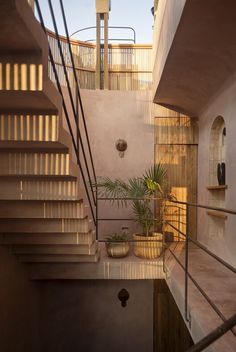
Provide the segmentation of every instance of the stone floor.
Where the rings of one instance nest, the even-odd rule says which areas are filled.
[[[232,272],[202,250],[194,246],[190,246],[189,255],[189,272],[225,317],[228,318],[236,313],[236,274]],[[191,281],[189,279],[189,312],[191,319],[190,330],[195,342],[202,338],[222,323],[221,319]],[[166,254],[167,282],[182,313],[184,312],[184,271],[173,257],[169,250]],[[230,352],[236,352],[236,338],[230,331],[205,351]],[[184,243],[180,243],[176,245],[172,244],[171,248],[182,263],[184,264]]]

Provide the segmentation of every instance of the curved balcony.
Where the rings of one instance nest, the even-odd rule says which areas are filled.
[[[134,44],[109,44],[108,50],[109,78],[109,90],[142,90],[151,89],[152,83],[152,70],[151,65],[152,45]],[[76,69],[82,89],[95,89],[96,56],[96,44],[71,39],[72,53],[73,51]],[[48,30],[48,36],[55,62],[61,72],[59,75],[62,85],[67,85],[63,80],[64,74],[57,43],[55,35],[52,31]],[[69,75],[73,76],[69,52],[65,55],[66,63]],[[60,38],[64,52],[67,53],[68,49],[66,38],[60,35]],[[52,70],[50,70],[50,78],[53,80]]]

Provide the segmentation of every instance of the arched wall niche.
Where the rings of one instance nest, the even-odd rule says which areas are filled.
[[[224,118],[221,116],[217,116],[212,125],[210,136],[209,163],[209,184],[208,188],[209,192],[209,205],[216,208],[225,208],[225,193],[227,186],[224,178],[221,173],[223,173],[222,168],[226,169],[225,161],[226,159],[226,126]],[[209,233],[210,237],[216,239],[220,239],[224,238],[225,234],[225,221],[227,218],[224,213],[220,212],[216,210],[212,210],[207,212],[209,216]]]
[[[211,186],[219,185],[218,177],[217,176],[217,172],[218,164],[225,163],[226,143],[226,128],[225,121],[222,116],[218,116],[214,121],[211,129],[210,140],[210,174],[209,181]]]

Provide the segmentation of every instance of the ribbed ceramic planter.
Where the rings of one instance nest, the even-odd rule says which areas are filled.
[[[106,242],[106,248],[108,256],[115,258],[121,258],[127,256],[129,252],[129,243],[127,242]]]
[[[135,234],[133,235],[133,239],[138,242],[134,242],[134,254],[138,257],[148,259],[153,259],[157,258],[161,255],[163,248],[163,234],[161,233],[153,233],[153,235],[148,237]]]

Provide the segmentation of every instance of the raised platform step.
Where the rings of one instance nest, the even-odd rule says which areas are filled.
[[[26,255],[24,254],[33,255],[33,254],[40,255],[93,255],[96,253],[97,249],[97,243],[95,242],[91,245],[19,245],[15,246],[15,245],[11,246],[11,250],[14,254],[21,255]]]
[[[31,200],[0,200],[0,218],[69,218],[71,219],[76,218],[83,218],[85,214],[84,210],[84,206],[82,200],[70,201],[53,201]]]
[[[91,245],[95,240],[95,231],[92,230],[86,233],[73,232],[63,233],[8,233],[0,235],[0,243],[3,245]]]
[[[0,199],[5,200],[5,199],[10,200],[10,199],[15,200],[76,200],[80,198],[79,193],[79,188],[78,181],[73,179],[68,176],[63,178],[62,176],[48,178],[46,181],[44,176],[37,179],[22,176],[18,178],[14,177],[2,177],[0,184]]]
[[[60,233],[73,232],[89,232],[90,228],[90,220],[86,217],[83,219],[38,219],[40,218],[32,219],[19,219],[21,218],[15,219],[14,218],[8,219],[0,219],[0,233],[4,233],[8,232],[15,233],[21,232],[30,233],[43,233],[41,232],[49,233],[62,232]]]
[[[46,265],[48,263],[59,265],[62,263],[69,264],[70,265],[74,263],[97,263],[100,257],[100,253],[98,250],[95,254],[91,255],[18,255],[19,260],[23,263],[32,264],[32,267],[38,263],[38,264],[43,263],[42,265]],[[67,269],[69,269],[68,266]],[[63,268],[62,271],[63,273]]]

